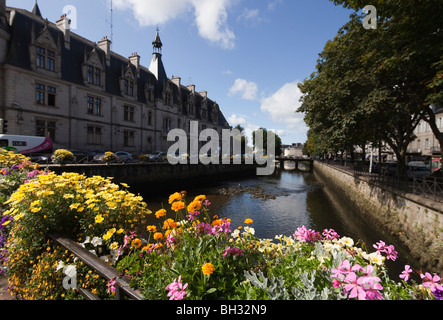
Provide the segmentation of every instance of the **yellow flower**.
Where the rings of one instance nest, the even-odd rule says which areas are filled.
[[[76,209],[77,210],[81,204],[80,203],[77,203],[70,205],[70,208],[71,210]]]
[[[36,213],[42,210],[42,208],[40,207],[36,207],[38,208],[32,208],[31,211],[32,213]]]
[[[171,195],[170,194],[169,200],[169,204],[172,204],[172,202],[177,201],[183,200],[182,199],[182,195],[179,193],[177,192],[175,193]]]
[[[104,220],[103,216],[100,214],[95,217],[95,222],[98,224],[102,223]]]
[[[177,201],[172,204],[171,209],[172,210],[176,212],[180,210],[185,208],[185,206],[184,202],[180,201]]]
[[[166,215],[166,210],[164,209],[160,209],[162,210],[158,210],[155,214],[156,217],[159,218],[160,218]]]
[[[215,272],[215,268],[213,264],[209,263],[206,263],[206,264],[202,266],[202,270],[204,275],[210,275],[214,273]]]
[[[2,224],[2,226],[6,226],[11,223],[11,220],[10,220],[6,221],[6,222]]]
[[[253,220],[251,219],[246,219],[244,223],[247,224],[253,224]]]
[[[108,231],[103,237],[104,240],[109,240],[113,235],[116,231],[116,229],[115,228],[108,230]]]

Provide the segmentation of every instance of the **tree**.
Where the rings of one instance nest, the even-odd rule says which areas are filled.
[[[377,31],[381,31],[384,37],[379,39],[386,47],[376,53],[380,67],[375,70],[379,79],[383,79],[387,89],[395,88],[396,97],[412,104],[416,104],[418,110],[413,110],[412,116],[419,112],[421,118],[429,124],[432,131],[440,144],[442,156],[443,154],[443,136],[438,129],[432,104],[441,104],[443,99],[443,21],[440,16],[443,11],[443,1],[439,0],[375,0],[370,2],[376,7],[380,26]],[[363,0],[330,0],[335,3],[351,9],[360,10],[368,3]]]
[[[275,155],[273,156],[281,155],[282,143],[281,139],[276,133],[272,131],[268,131],[267,129],[263,128],[259,128],[258,130],[262,130],[263,132],[263,153],[266,155]],[[275,154],[270,154],[268,153],[268,147],[267,143],[268,139],[268,135],[273,136],[274,136],[275,142],[275,150]],[[253,140],[253,145],[257,147],[256,140],[256,132],[258,131],[254,131],[252,134]],[[270,151],[274,151],[274,150],[269,150]]]
[[[415,139],[414,130],[421,119],[427,121],[436,128],[435,117],[427,99],[433,90],[429,85],[436,75],[435,63],[442,59],[442,23],[438,13],[442,11],[443,2],[435,0],[421,1],[380,0],[374,2],[378,10],[378,28],[374,30],[367,30],[362,27],[365,14],[353,13],[348,23],[342,27],[334,40],[327,43],[320,57],[316,72],[299,87],[304,95],[302,99],[303,105],[298,111],[306,113],[306,121],[310,127],[326,141],[329,148],[348,148],[353,145],[364,145],[368,142],[374,143],[384,140],[394,151],[398,159],[399,175],[406,177],[406,161],[407,147]],[[335,3],[358,10],[367,4],[366,1],[336,0]],[[417,10],[417,2],[421,3]]]

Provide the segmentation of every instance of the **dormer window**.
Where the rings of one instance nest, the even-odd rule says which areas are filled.
[[[39,68],[45,69],[50,71],[55,72],[55,60],[56,54],[54,51],[48,50],[42,47],[38,46],[36,48],[36,66]]]
[[[124,79],[123,92],[125,95],[130,96],[134,96],[134,89],[135,85],[134,81],[126,79]]]
[[[89,84],[93,84],[99,86],[101,86],[101,70],[98,68],[91,66],[87,66],[87,76],[88,82]]]

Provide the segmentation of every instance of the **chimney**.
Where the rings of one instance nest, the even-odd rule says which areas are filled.
[[[66,14],[65,14],[61,16],[61,17],[57,22],[56,24],[59,29],[63,32],[64,36],[65,47],[68,49],[70,49],[70,25],[71,21],[68,19]]]
[[[132,53],[132,54],[129,58],[130,61],[138,70],[140,66],[140,56],[135,52],[136,53]]]
[[[103,50],[105,52],[106,56],[106,61],[107,65],[110,65],[111,44],[111,41],[105,35],[102,40],[98,42],[98,44],[99,48]]]
[[[172,80],[172,82],[178,87],[180,87],[181,83],[181,78],[179,77],[174,77],[173,75]]]
[[[195,93],[195,85],[188,85],[187,87],[194,95]]]
[[[204,98],[207,98],[207,91],[202,91],[198,93]]]

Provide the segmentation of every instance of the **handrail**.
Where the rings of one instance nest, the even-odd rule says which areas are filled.
[[[130,280],[124,276],[117,270],[97,257],[97,256],[93,254],[70,239],[63,237],[63,236],[51,234],[49,237],[76,256],[87,265],[97,271],[97,273],[108,281],[115,280],[115,286],[116,290],[115,295],[115,300],[122,300],[126,296],[133,300],[145,300],[139,290],[135,290],[130,287]],[[78,290],[83,296],[89,300],[98,300],[98,297],[94,295],[89,291],[84,289]]]

